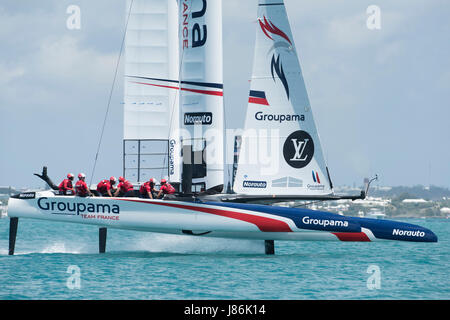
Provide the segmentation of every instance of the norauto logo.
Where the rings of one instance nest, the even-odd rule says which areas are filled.
[[[207,112],[203,113],[185,113],[184,116],[184,125],[193,125],[197,124],[206,125],[211,125],[212,123],[212,116],[213,116],[211,112]]]
[[[244,181],[243,182],[243,187],[246,188],[266,188],[267,186],[267,182],[265,181],[250,181],[246,180]]]
[[[58,211],[59,214],[74,215],[78,215],[85,212],[90,213],[109,213],[120,214],[120,208],[118,205],[114,204],[111,205],[102,203],[86,203],[67,201],[49,201],[47,197],[43,197],[38,199],[37,203],[40,209],[46,211]]]
[[[407,230],[393,229],[392,235],[406,236],[417,237],[423,237],[425,236],[425,232],[417,230],[415,231]]]

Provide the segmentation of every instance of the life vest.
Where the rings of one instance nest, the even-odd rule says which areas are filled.
[[[119,183],[118,188],[120,188],[122,192],[126,193],[127,192],[133,190],[134,190],[134,188],[132,184],[127,180],[123,180],[125,181]]]
[[[160,187],[160,190],[162,190],[164,194],[174,194],[176,191],[174,187],[170,184],[169,183],[165,183],[164,185]]]
[[[88,189],[87,185],[84,181],[80,180],[78,180],[75,186],[76,192],[77,195],[82,196],[86,196],[88,193]]]
[[[150,183],[150,182],[146,181],[148,182],[145,182],[145,183],[141,185],[140,190],[139,189],[140,194],[144,195],[145,194],[152,191],[153,187]]]
[[[73,188],[72,181],[68,179],[64,179],[60,184],[59,186],[59,190],[65,193],[69,190],[74,191]]]
[[[98,183],[97,187],[97,191],[101,193],[105,193],[112,188],[109,181],[107,180],[102,180],[102,181]]]

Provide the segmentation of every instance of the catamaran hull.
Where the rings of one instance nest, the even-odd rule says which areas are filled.
[[[102,227],[151,232],[197,236],[245,239],[278,240],[311,241],[325,240],[332,241],[373,241],[382,239],[427,242],[435,242],[438,238],[429,230],[419,226],[394,221],[345,217],[333,213],[294,208],[286,208],[260,205],[211,203],[144,199],[136,198],[102,198],[98,197],[86,198],[67,196],[57,196],[48,192],[27,193],[9,200],[8,216],[12,218],[28,218],[95,225]]]

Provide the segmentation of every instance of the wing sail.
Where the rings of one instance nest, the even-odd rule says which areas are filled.
[[[260,0],[258,7],[258,19],[254,60],[245,126],[241,139],[241,145],[236,175],[233,189],[236,193],[252,195],[291,195],[316,196],[333,194],[332,188],[323,154],[319,137],[305,85],[286,11],[282,0]]]

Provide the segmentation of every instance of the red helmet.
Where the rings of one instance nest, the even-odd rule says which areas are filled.
[[[116,182],[116,178],[113,176],[110,177],[110,182],[116,183],[114,182]]]
[[[161,179],[160,183],[163,184],[167,183],[166,182],[166,179]]]
[[[73,179],[74,178],[74,174],[72,173],[68,173],[67,176],[68,179]]]
[[[125,181],[125,178],[121,176],[119,178],[119,182],[121,182]]]
[[[81,179],[85,178],[86,177],[84,173],[79,173],[78,178]]]

